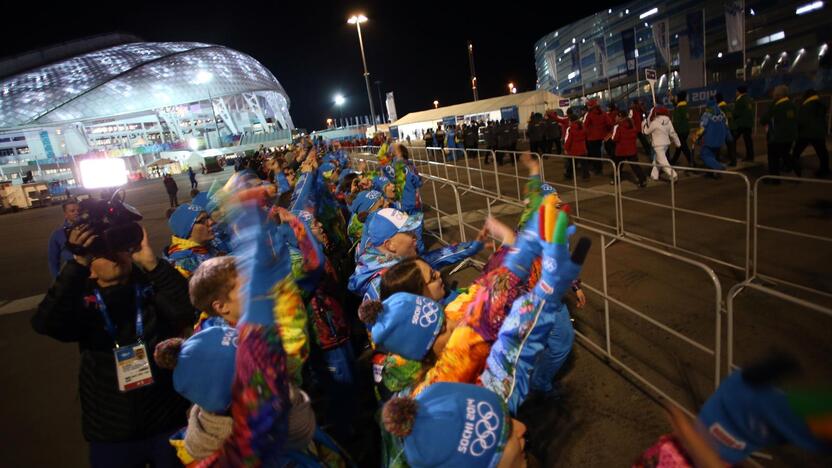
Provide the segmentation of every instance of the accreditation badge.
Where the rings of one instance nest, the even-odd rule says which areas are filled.
[[[130,345],[118,347],[113,350],[114,354],[117,373],[118,384],[120,392],[126,392],[153,384],[153,378],[145,345],[142,343],[135,343]]]

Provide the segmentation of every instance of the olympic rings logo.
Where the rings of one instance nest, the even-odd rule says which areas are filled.
[[[426,328],[435,323],[438,319],[438,315],[439,311],[437,305],[432,302],[427,302],[422,304],[419,311],[419,324],[422,328]]]
[[[552,272],[555,271],[556,265],[554,259],[550,258],[544,258],[543,263],[543,267],[544,271],[548,272]]]
[[[474,456],[480,456],[497,444],[497,436],[496,432],[500,425],[500,421],[498,416],[491,405],[488,402],[482,401],[476,405],[477,414],[479,418],[474,427],[474,440],[470,443],[469,453]]]

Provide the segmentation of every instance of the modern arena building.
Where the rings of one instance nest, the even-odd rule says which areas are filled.
[[[138,170],[167,152],[178,150],[203,150],[216,154],[290,139],[292,126],[289,97],[273,74],[253,57],[223,46],[194,42],[143,42],[133,35],[110,34],[62,44],[0,60],[0,180],[16,180],[31,170],[38,180],[65,180],[74,186],[73,169],[80,157],[124,157],[130,170]]]
[[[621,102],[633,97],[647,98],[650,93],[645,81],[645,68],[657,70],[660,99],[665,98],[668,90],[684,89],[706,91],[689,96],[689,104],[700,104],[708,96],[718,90],[733,98],[733,86],[744,80],[755,95],[761,97],[776,84],[787,83],[795,93],[811,87],[819,90],[832,88],[828,45],[832,40],[832,6],[821,0],[670,0],[666,1],[631,1],[603,10],[548,33],[534,44],[534,51],[538,88],[573,99],[586,96]],[[696,56],[702,71],[685,81],[681,62]],[[728,36],[731,26],[738,26],[739,35],[729,43]],[[656,45],[661,43],[667,59]]]

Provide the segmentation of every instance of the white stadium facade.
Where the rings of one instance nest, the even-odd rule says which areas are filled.
[[[144,42],[132,35],[110,34],[61,44],[0,60],[0,180],[15,180],[31,169],[41,180],[72,179],[72,168],[80,157],[120,157],[128,159],[128,167],[134,171],[167,152],[179,150],[212,150],[216,155],[223,150],[289,139],[294,127],[289,113],[290,101],[282,86],[271,72],[251,56],[223,46],[194,42]]]

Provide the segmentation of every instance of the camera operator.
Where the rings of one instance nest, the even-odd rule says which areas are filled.
[[[62,269],[31,321],[35,331],[63,342],[78,342],[81,358],[79,384],[84,438],[90,443],[90,463],[92,467],[143,466],[148,463],[156,467],[180,466],[167,438],[186,423],[185,415],[189,404],[173,389],[171,372],[158,368],[152,356],[157,343],[179,334],[194,321],[194,310],[189,302],[187,282],[171,265],[156,258],[148,241],[146,231],[134,222],[129,227],[144,234],[141,242],[128,247],[125,242],[110,242],[117,236],[112,231],[120,226],[107,230],[84,224],[72,228],[68,235],[68,246],[76,254]]]

